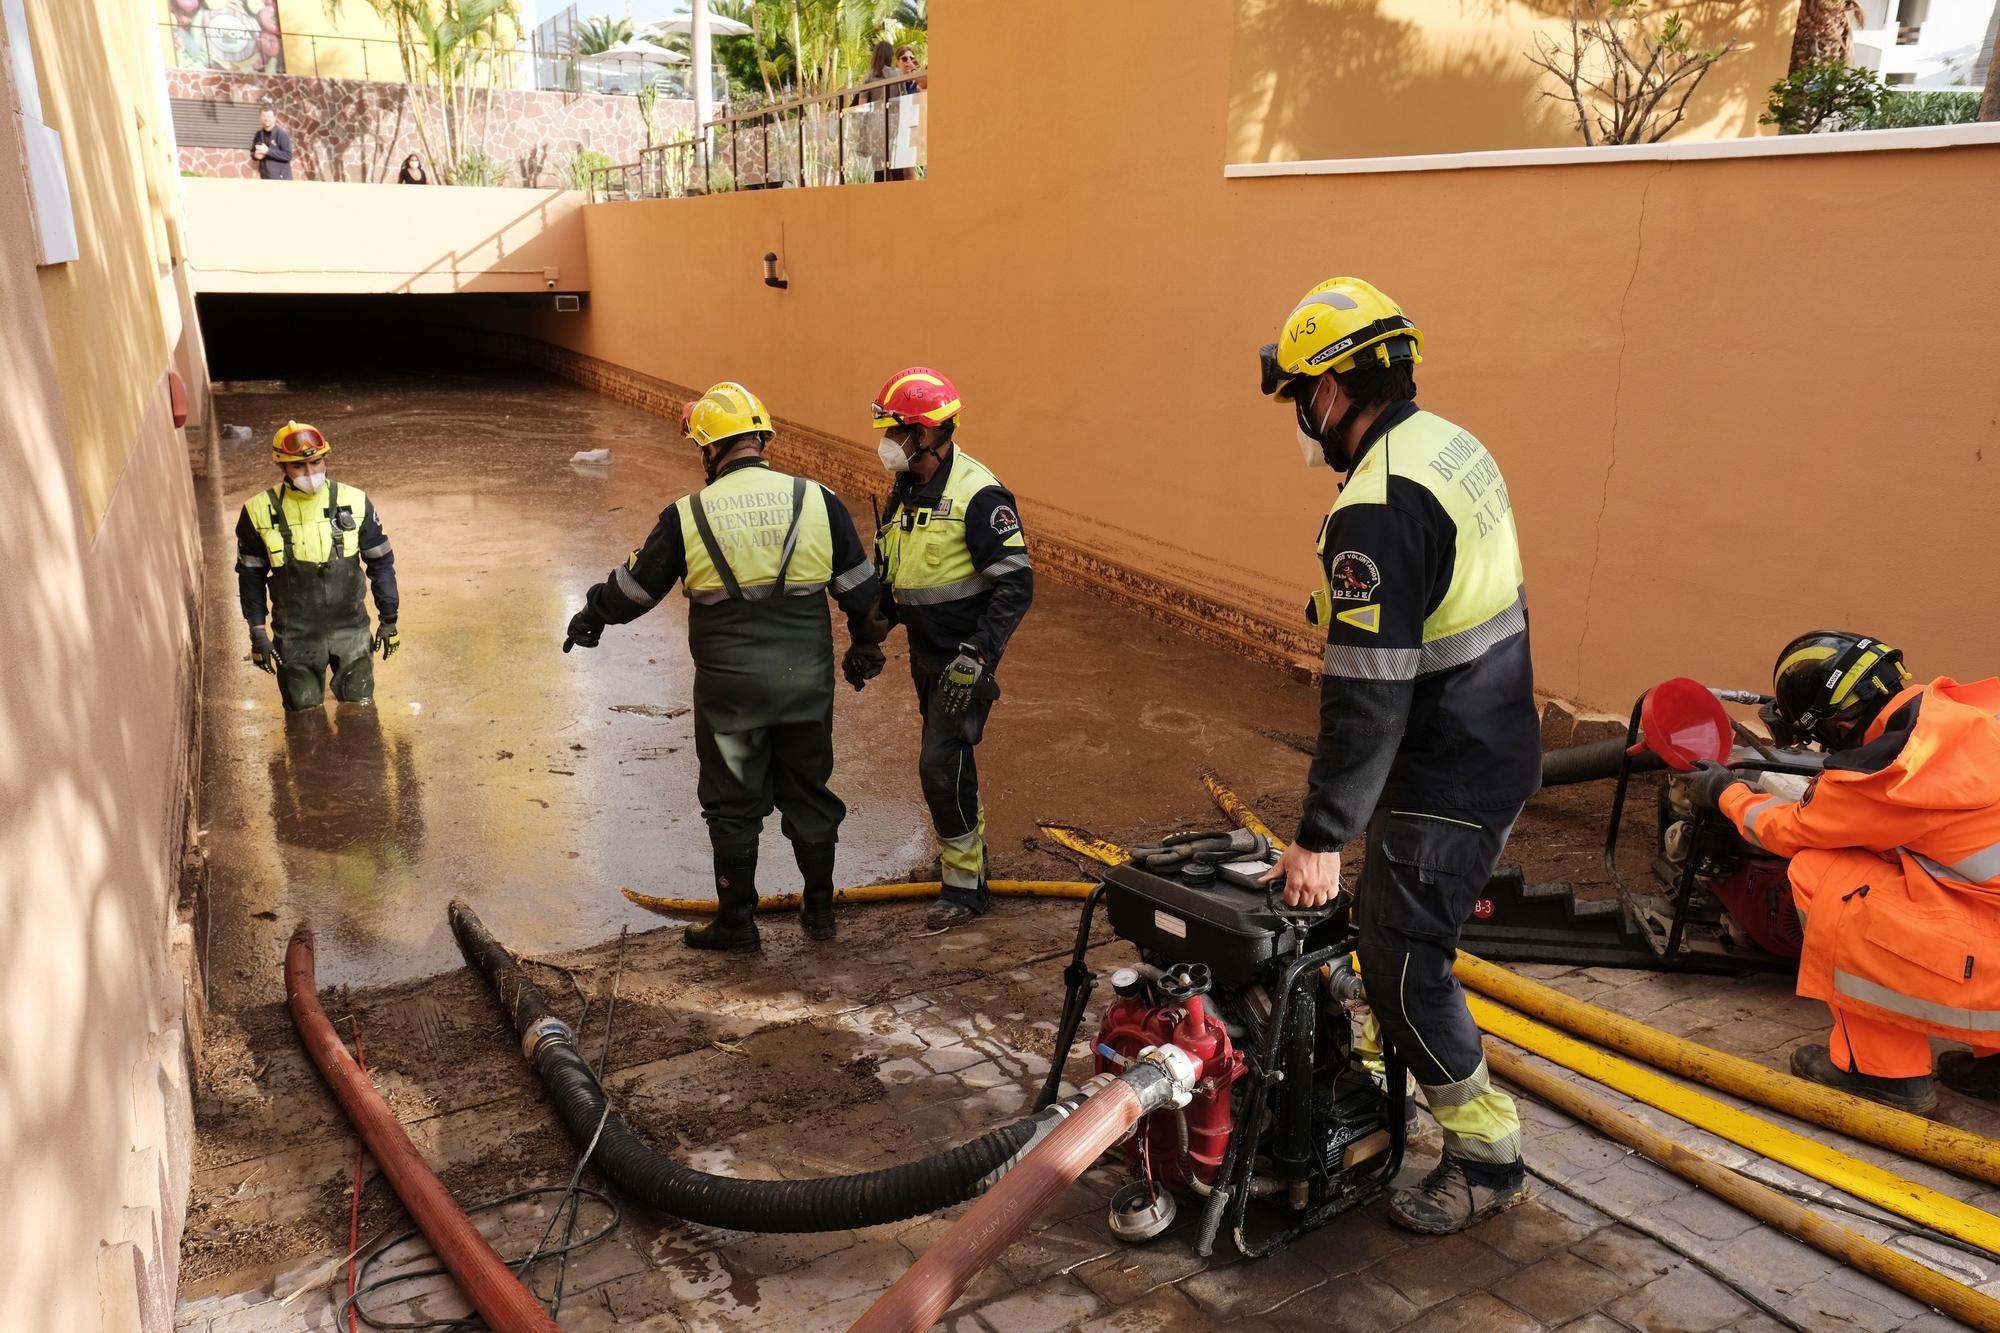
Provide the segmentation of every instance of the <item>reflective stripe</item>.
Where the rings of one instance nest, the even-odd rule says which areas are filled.
[[[838,594],[852,590],[876,575],[876,570],[872,562],[864,558],[862,562],[833,579],[828,586],[833,593]]]
[[[1765,811],[1783,802],[1783,798],[1776,796],[1767,796],[1743,814],[1740,825],[1748,841],[1760,850],[1769,850],[1755,832],[1755,824]]]
[[[658,598],[646,591],[633,574],[625,566],[621,565],[614,569],[613,580],[621,593],[642,608],[650,608],[657,603]]]
[[[373,561],[391,553],[391,545],[386,540],[379,545],[361,550],[360,554],[365,560]]]
[[[238,568],[268,568],[268,561],[263,557],[238,554]]]
[[[996,579],[1001,575],[1015,570],[1031,568],[1030,557],[1024,552],[1009,555],[987,566],[979,572],[983,575]]]
[[[1416,674],[1430,674],[1465,665],[1477,659],[1499,643],[1527,630],[1524,592],[1519,594],[1514,603],[1482,623],[1423,644]]]
[[[995,580],[983,573],[977,573],[971,577],[948,584],[931,587],[904,588],[898,587],[893,590],[894,600],[900,605],[932,605],[959,600],[977,595],[991,588]]]
[[[727,590],[723,588],[689,589],[683,585],[689,600],[697,604],[712,605],[732,600]],[[784,586],[783,597],[801,597],[823,594],[829,586],[824,582],[788,583]],[[774,595],[778,585],[774,582],[750,587],[740,587],[738,597],[733,600],[750,601],[770,600]]]
[[[1900,849],[1919,863],[1935,878],[1958,880],[1971,885],[1989,885],[1995,887],[1991,882],[2000,879],[2000,844],[1976,853],[1962,861],[1954,863],[1943,863],[1907,848]]]
[[[1324,657],[1323,674],[1337,678],[1398,681],[1416,679],[1421,651],[1413,648],[1384,648],[1329,644]]]
[[[1875,982],[1836,968],[1833,975],[1835,993],[1933,1025],[1961,1030],[1984,1032],[2000,1032],[2000,1011],[1956,1008],[1906,995]]]

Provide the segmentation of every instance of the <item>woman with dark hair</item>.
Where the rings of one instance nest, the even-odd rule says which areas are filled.
[[[431,183],[418,153],[413,152],[404,159],[398,177],[398,184],[420,184],[427,185]]]
[[[914,47],[906,45],[895,50],[895,62],[897,71],[910,77],[896,90],[902,95],[912,94],[927,88],[927,75],[920,74],[921,64],[920,58]]]

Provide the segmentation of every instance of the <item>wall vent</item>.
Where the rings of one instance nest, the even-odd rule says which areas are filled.
[[[576,312],[580,310],[582,300],[576,295],[560,294],[554,297],[555,309],[559,312]]]

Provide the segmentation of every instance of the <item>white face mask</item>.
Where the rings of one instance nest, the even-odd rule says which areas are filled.
[[[1330,468],[1323,445],[1295,423],[1295,432],[1305,466],[1309,468]]]
[[[293,488],[305,494],[314,494],[322,488],[326,481],[326,473],[322,471],[290,478],[289,483]]]
[[[884,468],[891,473],[899,473],[910,469],[910,460],[903,445],[885,436],[878,444],[878,456]]]

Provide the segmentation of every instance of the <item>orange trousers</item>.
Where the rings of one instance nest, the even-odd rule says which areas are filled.
[[[1924,1032],[1887,1022],[1835,1004],[1828,1004],[1834,1020],[1828,1043],[1830,1058],[1842,1070],[1880,1077],[1897,1078],[1925,1076],[1934,1072],[1929,1036]],[[2000,1055],[2000,1047],[1976,1047],[1971,1048],[1976,1056]]]

